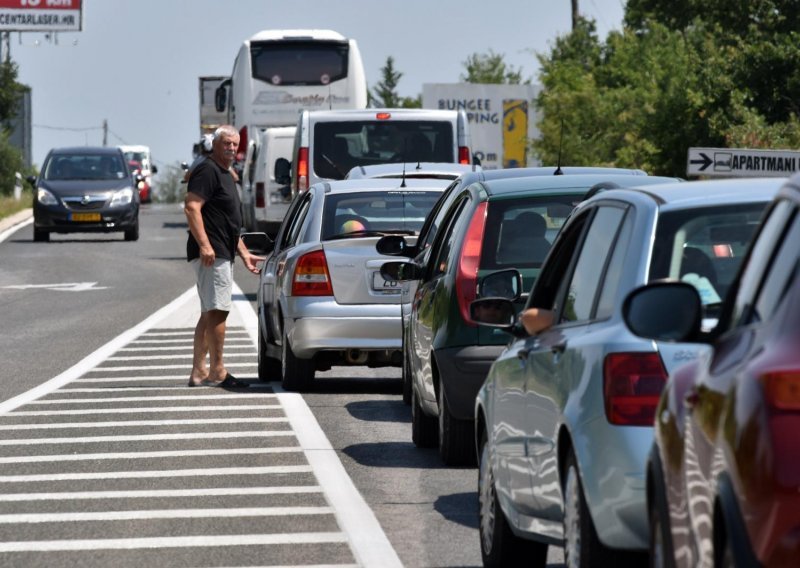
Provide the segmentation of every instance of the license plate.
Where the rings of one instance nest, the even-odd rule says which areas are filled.
[[[377,272],[373,272],[373,281],[372,286],[373,290],[380,291],[395,291],[399,292],[400,290],[401,283],[396,281],[389,281],[384,279],[381,275],[379,271],[375,271]]]
[[[70,219],[77,222],[97,222],[101,221],[101,215],[98,213],[72,213]]]

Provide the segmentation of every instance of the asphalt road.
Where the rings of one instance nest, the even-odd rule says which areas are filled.
[[[184,259],[186,225],[179,206],[144,207],[140,241],[128,244],[118,235],[53,235],[51,243],[33,243],[31,226],[23,226],[0,243],[0,338],[2,397],[0,423],[0,566],[50,566],[56,553],[60,566],[165,565],[173,566],[392,565],[393,559],[405,566],[480,566],[475,468],[444,468],[435,450],[417,450],[411,441],[409,408],[401,403],[399,369],[336,368],[318,375],[313,391],[299,397],[256,379],[253,313],[257,278],[237,263],[235,278],[241,292],[237,316],[230,320],[229,360],[240,378],[258,385],[245,394],[185,387],[195,310],[190,303],[172,302],[177,298],[191,298],[192,274]],[[39,397],[24,393],[56,381],[58,388]],[[560,549],[550,550],[553,566],[561,561]]]

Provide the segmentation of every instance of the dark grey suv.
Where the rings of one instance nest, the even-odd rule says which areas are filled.
[[[125,241],[139,240],[139,194],[120,148],[113,147],[73,147],[52,149],[46,157],[40,176],[28,178],[34,186],[33,212],[34,220],[33,241],[48,241],[51,232],[63,233],[84,232],[124,232]]]

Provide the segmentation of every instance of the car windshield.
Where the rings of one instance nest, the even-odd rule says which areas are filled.
[[[745,254],[767,203],[751,203],[717,207],[710,207],[662,213],[659,220],[652,252],[652,259],[649,277],[650,281],[668,278],[691,283],[698,291],[704,306],[716,306],[724,299]]]
[[[366,234],[387,234],[396,233],[417,234],[429,212],[439,196],[441,192],[412,190],[383,191],[350,193],[326,196],[322,222],[322,241],[333,237],[362,236]]]
[[[127,168],[119,155],[113,154],[59,154],[51,157],[47,164],[43,173],[43,179],[48,180],[102,180],[121,179],[129,175]]]
[[[353,167],[373,165],[391,162],[453,162],[453,125],[448,121],[373,121],[321,122],[315,125],[313,157],[313,168],[319,177],[330,179],[343,179]]]

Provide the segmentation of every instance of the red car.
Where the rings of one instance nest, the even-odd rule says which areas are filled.
[[[655,439],[648,466],[647,486],[653,566],[800,566],[800,345],[800,176],[795,176],[786,183],[768,209],[740,271],[720,311],[718,326],[708,334],[701,331],[701,304],[694,288],[684,283],[664,282],[641,287],[627,297],[623,311],[626,322],[634,333],[659,341],[694,341],[709,345],[705,354],[672,374],[656,411]]]

